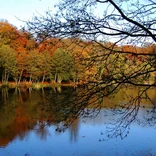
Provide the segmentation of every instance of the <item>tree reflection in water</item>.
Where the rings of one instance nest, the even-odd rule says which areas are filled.
[[[41,121],[43,122],[38,121],[34,129],[36,130],[37,137],[38,135],[40,139],[45,140],[46,140],[49,135],[50,137],[50,133],[48,128],[47,127],[47,122],[45,121]]]
[[[79,121],[80,123],[79,119],[75,119],[75,120],[69,128],[70,134],[70,141],[73,142],[77,142],[77,139],[79,127]]]
[[[54,91],[53,93],[48,95],[48,92],[44,98],[44,106],[42,109],[42,115],[49,113],[49,116],[47,120],[47,123],[52,123],[56,125],[57,125],[56,131],[61,132],[63,131],[73,124],[74,121],[80,117],[83,118],[93,118],[97,116],[100,111],[102,105],[99,103],[100,97],[99,98],[100,94],[98,96],[93,94],[91,99],[89,94],[88,96],[88,89],[87,91],[83,88],[79,88],[65,87],[67,88],[62,88],[62,93],[58,92],[54,94]]]
[[[91,119],[95,119],[98,115],[107,128],[101,129],[101,136],[100,140],[105,140],[118,137],[123,139],[129,134],[132,123],[136,123],[142,126],[156,126],[156,92],[155,88],[147,89],[149,88],[143,88],[127,86],[124,86],[114,92],[109,96],[106,95],[111,90],[103,90],[99,91],[98,87],[90,86],[76,88],[72,87],[65,87],[52,89],[48,89],[36,91],[27,90],[10,90],[8,94],[8,90],[3,90],[1,95],[0,102],[0,124],[0,146],[5,146],[11,141],[18,136],[21,140],[29,134],[29,130],[33,129],[36,133],[35,134],[40,138],[45,140],[50,134],[48,127],[52,126],[55,127],[55,132],[58,133],[64,132],[67,128],[70,133],[70,138],[71,142],[77,141],[79,125],[82,121],[85,122]],[[101,118],[101,112],[105,114]]]
[[[140,125],[140,126],[144,126],[151,125],[155,126],[155,121],[156,113],[155,115],[156,97],[156,93],[154,89],[150,91],[149,92],[148,88],[145,89],[141,88],[139,89],[138,87],[138,95],[135,95],[134,92],[130,95],[126,95],[127,102],[117,104],[113,110],[112,110],[114,114],[118,116],[116,120],[115,121],[110,123],[107,130],[108,135],[108,138],[121,137],[119,138],[124,139],[128,135],[130,131],[130,127],[133,122],[134,122]],[[145,108],[146,107],[147,112],[142,115],[144,116],[140,117],[140,113],[141,109]]]
[[[80,117],[84,121],[91,118],[95,118],[100,113],[101,109],[105,109],[105,116],[110,118],[110,120],[106,122],[107,126],[106,132],[107,134],[103,140],[108,139],[120,137],[123,140],[130,132],[131,124],[135,122],[141,126],[147,126],[145,125],[155,126],[156,118],[156,92],[155,88],[149,90],[149,88],[143,88],[128,86],[120,88],[114,93],[110,96],[106,96],[109,91],[103,90],[99,92],[98,88],[94,87],[87,86],[86,88],[81,87],[76,89],[71,87],[63,88],[61,92],[53,93],[45,96],[46,102],[44,100],[44,108],[42,108],[42,115],[48,111],[49,115],[47,119],[47,124],[56,124],[56,132],[64,132],[67,128],[74,129],[71,133],[71,141],[73,136],[76,132],[74,126],[74,121],[76,122]],[[147,111],[141,118],[139,114],[142,109],[148,110]],[[108,102],[107,104],[108,100],[113,100],[113,103]]]

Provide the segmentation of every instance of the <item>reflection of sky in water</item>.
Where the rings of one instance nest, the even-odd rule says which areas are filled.
[[[123,156],[127,155],[127,156],[131,155],[138,156],[146,156],[151,154],[156,155],[156,150],[155,146],[156,138],[156,128],[148,126],[143,127],[138,125],[139,124],[133,123],[131,126],[130,132],[127,137],[123,140],[116,138],[105,141],[103,141],[105,134],[105,130],[106,126],[104,123],[109,118],[104,117],[103,110],[100,115],[96,119],[90,120],[84,122],[80,121],[76,121],[72,127],[67,130],[63,133],[59,133],[55,131],[55,127],[52,126],[46,129],[44,136],[40,133],[36,131],[29,131],[28,135],[23,139],[17,138],[6,147],[4,148],[0,148],[0,155],[5,156],[22,156],[26,155],[33,156],[80,156]],[[141,116],[146,112],[143,108],[141,112],[140,111]]]

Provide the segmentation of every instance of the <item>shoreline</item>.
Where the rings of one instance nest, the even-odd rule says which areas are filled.
[[[66,83],[62,83],[58,84],[60,83],[48,82],[43,82],[45,83],[39,82],[29,82],[25,81],[25,82],[16,83],[14,82],[10,82],[4,83],[0,82],[0,89],[5,88],[13,89],[16,88],[22,88],[29,89],[27,88],[39,89],[46,88],[63,87],[61,86],[70,87],[76,87],[85,85],[85,83],[76,83],[72,82]]]

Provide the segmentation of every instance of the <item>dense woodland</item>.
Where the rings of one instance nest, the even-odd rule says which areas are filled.
[[[35,82],[46,83],[44,82],[53,83],[66,83],[81,84],[89,82],[99,82],[105,79],[110,78],[110,73],[113,74],[113,78],[126,75],[131,72],[142,68],[147,71],[148,71],[148,67],[151,70],[150,64],[146,65],[147,60],[151,59],[151,65],[152,63],[152,58],[154,55],[150,56],[150,54],[154,54],[156,50],[156,45],[154,44],[146,43],[142,46],[125,45],[119,46],[116,44],[109,42],[100,42],[97,44],[93,42],[74,37],[61,39],[57,38],[49,38],[45,40],[40,40],[39,37],[36,41],[33,37],[33,34],[23,29],[19,30],[15,27],[7,22],[1,21],[0,26],[0,80],[3,85],[8,83],[21,84],[22,82],[37,83]],[[144,83],[149,83],[155,79],[155,73],[150,72],[150,74],[147,72],[146,77],[144,74],[144,78],[139,77],[136,81],[144,81]],[[112,55],[109,59],[98,59],[104,54],[109,54],[109,47],[113,47],[116,51],[121,52]],[[118,58],[113,62],[114,58]]]

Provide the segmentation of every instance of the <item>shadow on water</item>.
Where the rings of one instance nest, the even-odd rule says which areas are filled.
[[[104,124],[106,128],[101,130],[101,137],[98,141],[105,141],[111,139],[117,138],[124,139],[130,134],[131,130],[131,125],[135,123],[136,124],[142,127],[149,126],[155,127],[156,123],[156,91],[154,87],[150,89],[128,86],[124,86],[116,92],[110,96],[103,96],[103,92],[98,92],[98,90],[88,87],[80,87],[76,88],[70,87],[55,88],[51,89],[52,88],[43,89],[38,91],[26,89],[21,89],[11,90],[5,89],[1,90],[0,105],[0,147],[5,147],[6,146],[15,139],[18,138],[22,140],[27,137],[32,130],[34,130],[36,135],[42,140],[46,140],[50,136],[49,127],[53,126],[57,134],[64,132],[68,129],[70,136],[70,142],[77,142],[80,123],[90,122],[92,118],[95,122],[95,124]]]

